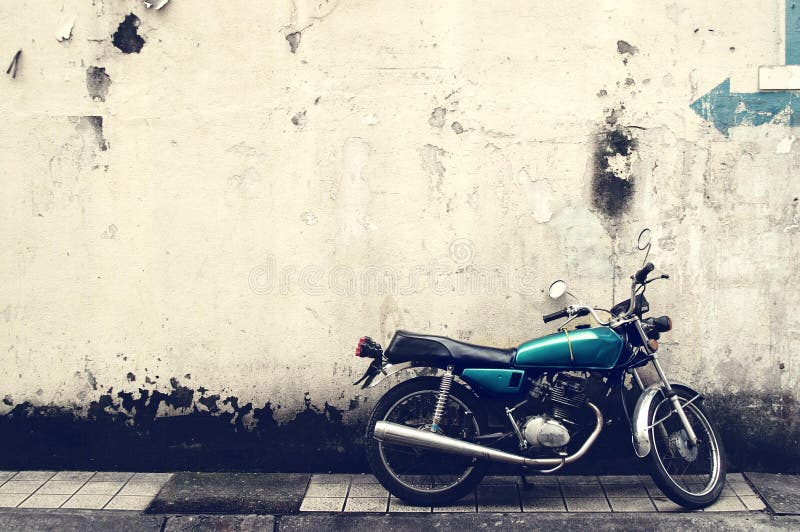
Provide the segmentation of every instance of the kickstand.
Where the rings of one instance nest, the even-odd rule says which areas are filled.
[[[523,472],[520,476],[523,490],[528,490],[530,489],[534,486],[528,482],[526,475]]]

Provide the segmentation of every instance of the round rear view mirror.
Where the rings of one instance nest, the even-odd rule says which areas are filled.
[[[647,229],[642,230],[638,238],[637,245],[639,250],[643,250],[650,246],[651,241],[650,237],[651,233],[649,228],[645,228]]]
[[[548,293],[550,298],[557,299],[563,295],[566,291],[566,285],[565,281],[561,280],[557,280],[550,285]]]

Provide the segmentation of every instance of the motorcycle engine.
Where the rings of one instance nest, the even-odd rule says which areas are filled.
[[[557,421],[546,416],[535,416],[528,419],[523,426],[522,431],[524,437],[528,444],[534,447],[562,447],[567,445],[570,439],[569,430]]]
[[[523,436],[531,447],[540,447],[557,448],[566,446],[570,440],[570,433],[566,425],[575,424],[572,420],[576,417],[577,411],[583,408],[587,402],[585,378],[570,375],[558,374],[550,382],[542,378],[531,392],[533,396],[542,400],[547,413],[530,417],[524,423],[522,427]]]

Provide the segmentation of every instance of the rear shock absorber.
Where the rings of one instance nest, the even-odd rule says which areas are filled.
[[[452,372],[454,367],[448,366],[446,371],[441,380],[440,386],[430,431],[435,433],[439,431],[439,424],[444,413],[449,397],[450,391],[454,376]]]

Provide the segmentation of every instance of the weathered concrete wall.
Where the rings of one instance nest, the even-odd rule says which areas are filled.
[[[767,444],[774,457],[798,456],[798,261],[800,143],[794,143],[793,103],[771,111],[703,96],[728,78],[733,93],[755,93],[758,65],[784,62],[784,1],[647,3],[624,1],[545,3],[299,0],[273,3],[171,1],[158,11],[136,1],[30,1],[0,4],[0,55],[9,59],[21,48],[16,75],[2,78],[0,159],[3,169],[0,287],[3,427],[62,427],[51,437],[83,448],[82,426],[151,448],[201,449],[212,463],[217,450],[293,441],[290,457],[351,457],[352,433],[382,389],[366,394],[351,386],[365,365],[351,355],[357,338],[366,333],[385,343],[397,327],[448,335],[478,343],[513,345],[551,330],[539,317],[557,307],[542,292],[553,278],[564,277],[584,299],[602,306],[624,297],[628,276],[642,260],[632,243],[643,226],[654,229],[653,262],[673,277],[647,291],[654,311],[672,314],[676,328],[663,343],[668,373],[709,392],[739,463]],[[104,444],[92,449],[111,463],[121,458]],[[75,16],[69,39],[57,41],[56,32]],[[37,445],[34,438],[16,441],[19,448]]]

